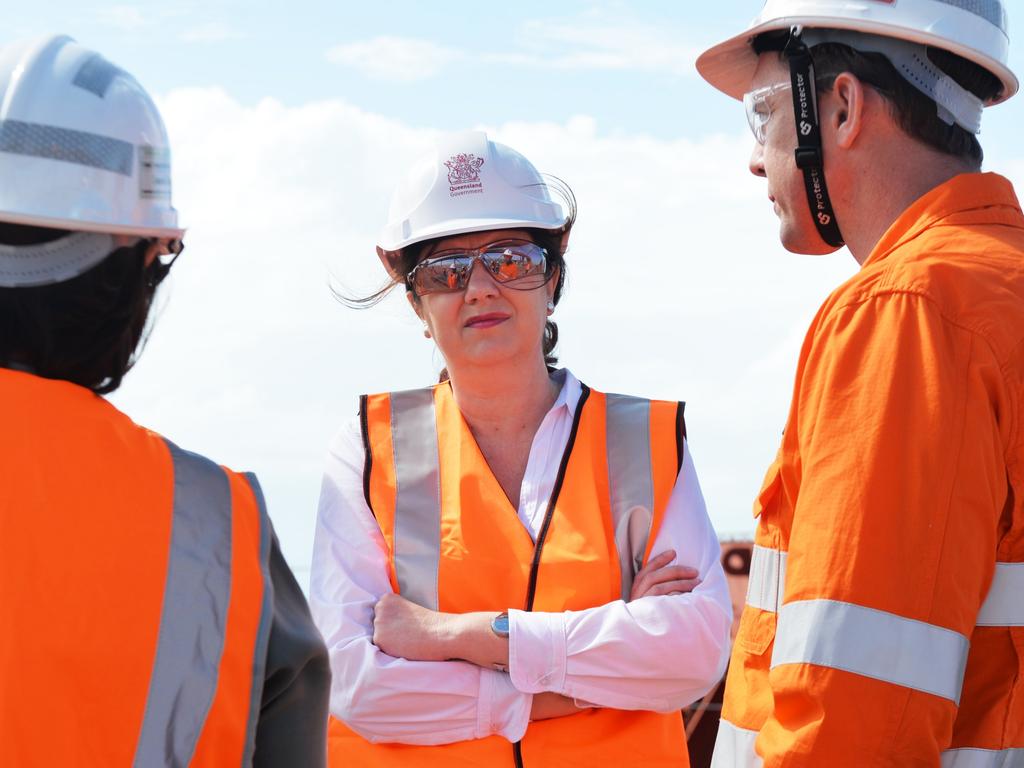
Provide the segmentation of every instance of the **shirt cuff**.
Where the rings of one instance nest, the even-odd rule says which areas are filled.
[[[529,613],[519,610],[509,610],[510,633],[509,640],[509,673],[512,685],[521,692],[533,694],[548,691],[562,694],[564,688],[566,673],[566,639],[565,618],[563,613]]]
[[[518,691],[512,684],[507,674],[493,670],[481,669],[475,738],[483,738],[497,734],[512,742],[516,742],[522,739],[528,726],[533,696]]]

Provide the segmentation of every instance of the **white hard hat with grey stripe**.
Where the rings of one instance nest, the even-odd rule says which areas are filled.
[[[131,75],[64,35],[7,44],[0,49],[0,222],[68,230],[77,235],[37,246],[0,246],[0,286],[26,286],[66,280],[99,263],[124,236],[176,241],[184,234],[171,201],[169,145],[164,124],[152,99]]]
[[[431,152],[420,159],[396,189],[391,202],[388,223],[380,233],[377,251],[386,268],[394,276],[403,248],[428,240],[459,234],[495,229],[530,228],[557,230],[565,226],[568,220],[567,212],[550,196],[548,184],[528,159],[510,147],[489,140],[482,130],[447,135],[440,138]]]

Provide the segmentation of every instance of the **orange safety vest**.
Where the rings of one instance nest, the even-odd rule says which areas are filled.
[[[858,274],[834,292],[816,316],[801,352],[792,405],[782,444],[754,507],[758,522],[747,600],[733,652],[713,765],[719,768],[762,766],[942,766],[946,768],[996,768],[1024,765],[1024,217],[1010,183],[992,174],[960,175],[923,196],[890,227]]]
[[[271,533],[256,478],[233,473],[138,426],[103,399],[76,385],[0,368],[0,665],[0,766],[219,766],[250,765],[261,698],[272,595],[268,573]]]
[[[396,592],[425,607],[446,612],[499,611],[517,607],[548,612],[585,609],[629,597],[633,576],[649,555],[678,474],[684,431],[682,404],[599,393],[584,386],[552,496],[535,545],[490,470],[454,400],[449,383],[426,389],[363,397],[361,415],[366,452],[365,493],[390,552],[390,581]],[[437,746],[371,744],[332,717],[329,732],[330,766],[529,766],[605,765],[686,766],[688,761],[681,715],[593,708],[571,716],[530,723],[523,740],[515,745],[498,736]]]

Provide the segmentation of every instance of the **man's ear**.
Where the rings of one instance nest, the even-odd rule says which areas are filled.
[[[835,144],[842,149],[851,149],[859,138],[864,128],[865,121],[868,117],[868,87],[852,73],[844,72],[837,77],[831,91],[833,98],[829,100],[830,107],[826,118],[835,136]]]

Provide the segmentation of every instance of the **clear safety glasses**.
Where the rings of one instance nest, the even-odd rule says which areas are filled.
[[[773,109],[767,101],[774,95],[792,87],[792,83],[788,81],[763,87],[747,93],[743,96],[743,101],[749,126],[758,144],[764,145],[766,140],[766,126],[771,117]]]
[[[430,293],[462,291],[466,288],[475,264],[478,260],[496,282],[516,290],[533,290],[546,284],[549,278],[547,271],[547,251],[533,242],[503,241],[486,245],[476,250],[466,249],[454,250],[437,253],[416,265],[407,278],[407,287],[419,296]]]

